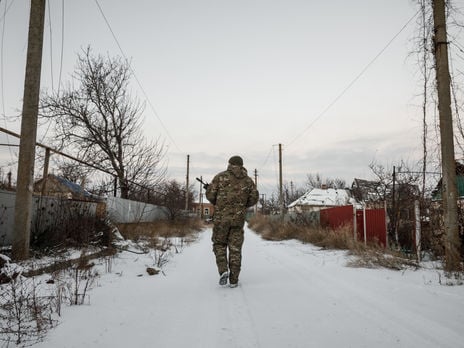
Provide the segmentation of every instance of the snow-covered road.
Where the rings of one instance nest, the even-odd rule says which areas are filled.
[[[424,269],[399,272],[380,269],[363,269],[346,267],[347,257],[344,251],[328,251],[294,241],[282,242],[265,241],[251,231],[246,230],[240,287],[234,289],[220,287],[210,242],[211,228],[201,233],[199,239],[174,257],[165,268],[166,275],[147,276],[144,270],[153,262],[148,256],[123,253],[115,260],[112,274],[101,275],[100,286],[90,292],[90,305],[66,308],[60,325],[49,333],[47,340],[36,347],[252,347],[464,347],[464,286],[440,286],[438,271]]]

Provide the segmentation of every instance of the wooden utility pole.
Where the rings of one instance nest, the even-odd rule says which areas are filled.
[[[189,155],[187,155],[187,165],[186,182],[186,188],[185,207],[185,211],[188,211],[189,193]]]
[[[459,238],[458,230],[457,197],[456,170],[455,166],[454,145],[453,127],[451,107],[450,78],[448,59],[448,46],[446,24],[445,0],[433,0],[435,62],[438,99],[438,106],[440,122],[441,155],[442,159],[442,196],[444,213],[445,243],[445,269],[448,271],[456,271],[460,269]]]
[[[42,56],[45,4],[45,0],[31,0],[29,26],[27,55],[23,101],[20,145],[18,166],[16,199],[15,206],[14,229],[12,255],[14,260],[23,260],[29,258],[30,231],[32,215],[32,203],[33,179],[38,110]]]
[[[281,217],[283,220],[284,212],[284,208],[283,189],[282,168],[282,144],[279,144],[279,201]]]

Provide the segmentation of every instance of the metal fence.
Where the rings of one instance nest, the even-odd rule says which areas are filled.
[[[108,216],[112,222],[118,223],[149,222],[168,218],[166,208],[145,203],[137,202],[115,197],[109,197],[105,200],[101,202],[96,202],[80,201],[57,197],[50,197],[38,195],[33,195],[33,214],[31,224],[32,234],[37,233],[39,234],[45,230],[51,229],[69,219],[81,216],[96,216],[98,212]],[[15,192],[0,190],[0,246],[4,246],[11,245],[13,240],[15,201],[16,197]]]

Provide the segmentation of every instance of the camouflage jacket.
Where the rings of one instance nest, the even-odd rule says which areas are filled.
[[[214,217],[213,218],[215,223],[220,222],[229,223],[234,226],[243,226],[245,219],[246,209],[256,204],[259,198],[259,194],[253,181],[247,174],[247,170],[242,166],[238,166],[229,164],[227,170],[220,173],[215,176],[206,191],[206,197],[211,203],[215,205]]]

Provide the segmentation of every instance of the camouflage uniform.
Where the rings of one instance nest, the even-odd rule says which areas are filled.
[[[259,198],[259,194],[253,181],[247,174],[247,170],[243,166],[243,160],[238,156],[234,156],[229,161],[227,170],[216,175],[206,190],[206,197],[215,207],[213,220],[214,224],[212,238],[214,252],[218,269],[220,275],[229,271],[229,280],[230,284],[237,284],[241,266],[241,251],[244,239],[244,232],[243,227],[246,216],[246,209],[256,204]],[[230,256],[227,259],[227,248]]]

